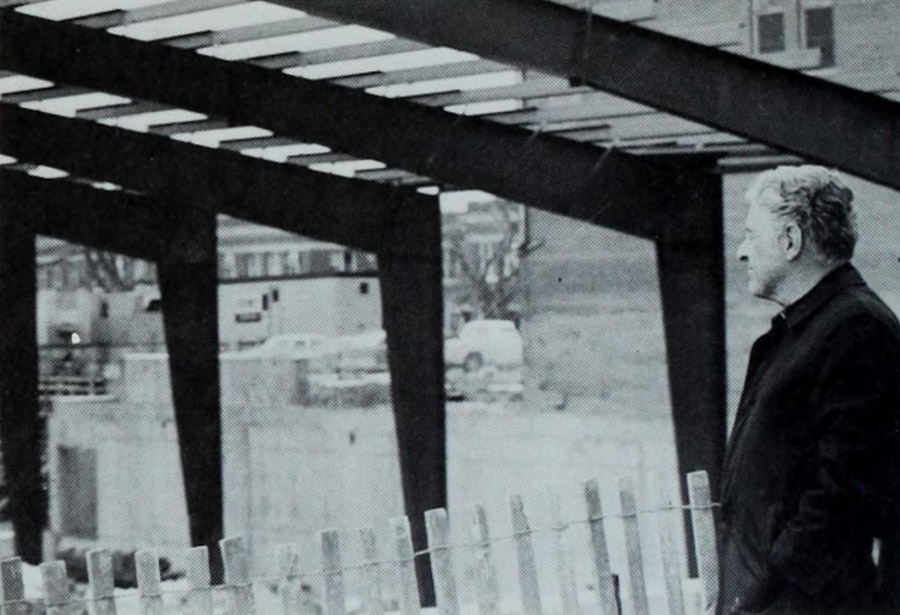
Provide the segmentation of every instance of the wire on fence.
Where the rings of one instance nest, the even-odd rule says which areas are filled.
[[[332,574],[364,570],[381,565],[396,565],[436,553],[450,550],[483,548],[486,546],[513,540],[525,535],[552,534],[561,533],[574,526],[579,526],[614,518],[619,519],[630,518],[639,514],[651,514],[675,511],[690,511],[709,510],[721,507],[720,503],[714,502],[707,505],[672,505],[638,510],[629,514],[613,513],[591,516],[586,518],[567,521],[551,527],[530,528],[490,537],[487,541],[473,540],[448,543],[413,551],[411,558],[385,558],[350,564],[343,564],[338,568],[320,569],[276,575],[256,576],[243,583],[226,583],[202,587],[179,589],[164,586],[160,593],[167,596],[200,592],[222,592],[232,589],[245,589],[252,588],[254,584],[270,585],[274,583],[289,582],[312,578],[324,578]],[[139,599],[141,595],[137,588],[119,591],[115,596],[117,600]],[[95,598],[85,597],[72,597],[68,602],[61,604],[48,604],[48,606],[63,606],[67,604],[83,604],[94,602]],[[4,601],[9,604],[30,602],[27,599]]]

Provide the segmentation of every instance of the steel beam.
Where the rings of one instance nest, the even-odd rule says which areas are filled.
[[[365,69],[360,73],[350,73],[329,78],[333,84],[355,89],[363,89],[424,81],[428,81],[497,73],[503,73],[514,70],[499,62],[477,59],[435,65],[430,65],[392,71],[376,72]]]
[[[372,183],[315,172],[296,165],[279,164],[230,152],[178,142],[162,136],[134,132],[85,120],[59,117],[0,103],[0,113],[3,129],[0,133],[0,152],[28,162],[36,162],[63,169],[78,176],[110,181],[151,195],[160,202],[183,203],[311,237],[368,251],[381,249],[391,188]]]
[[[3,95],[3,100],[10,103],[22,104],[23,103],[45,101],[62,98],[72,97],[91,93],[92,91],[86,88],[63,86],[50,86],[14,92]]]
[[[242,3],[246,0],[182,0],[173,0],[163,3],[124,10],[114,10],[92,15],[86,15],[76,18],[78,23],[92,27],[101,28],[117,27],[170,17],[191,15],[214,9],[232,6]]]
[[[157,260],[160,255],[160,247],[166,241],[161,213],[149,198],[118,191],[101,190],[71,181],[39,179],[20,172],[2,169],[0,173],[0,190],[3,200],[13,204],[37,234],[51,236],[71,242],[146,260]]]
[[[428,547],[423,513],[428,509],[445,507],[447,502],[443,340],[443,313],[440,212],[438,206],[424,207],[400,201],[395,204],[389,248],[378,252],[378,260],[384,327],[386,331],[393,406],[406,514],[409,518],[414,548],[419,551]],[[423,604],[434,605],[434,591],[427,558],[418,558],[416,565]]]
[[[96,120],[117,118],[156,112],[161,111],[171,110],[170,106],[152,101],[132,101],[125,103],[108,105],[86,109],[81,109],[76,111],[75,116],[84,119],[92,119]]]
[[[690,215],[671,220],[664,235],[657,240],[657,257],[665,333],[667,361],[679,474],[682,479],[682,498],[687,501],[686,474],[696,470],[705,470],[709,475],[713,493],[717,493],[726,440],[726,389],[725,314],[721,177],[711,172],[694,170],[685,173],[674,192],[674,197],[685,202]],[[691,568],[696,569],[692,557]]]
[[[0,40],[0,66],[64,83],[74,83],[139,99],[154,100],[242,123],[264,126],[278,134],[327,145],[337,150],[377,160],[447,184],[480,188],[506,198],[643,237],[654,237],[659,231],[660,214],[665,208],[671,174],[665,166],[613,150],[603,149],[476,118],[463,117],[402,100],[380,98],[333,84],[302,79],[239,62],[228,62],[182,50],[135,41],[68,24],[55,23],[15,13],[2,15],[3,36]],[[27,53],[26,49],[41,48],[41,54]]]
[[[269,22],[223,30],[198,32],[167,38],[157,42],[184,49],[194,49],[276,37],[313,31],[342,25],[329,20],[308,16],[304,16],[283,21]]]
[[[224,521],[218,321],[218,289],[216,243],[216,216],[214,212],[195,209],[185,202],[185,206],[169,212],[166,222],[169,229],[168,239],[158,261],[159,281],[175,418],[177,427],[191,543],[196,546],[208,546],[213,582],[221,582],[222,568],[218,545],[223,536]]]
[[[3,473],[8,493],[8,513],[14,529],[16,553],[29,563],[38,564],[41,560],[42,531],[46,523],[47,507],[46,492],[41,475],[42,463],[43,420],[39,415],[38,392],[38,359],[36,313],[36,258],[34,229],[23,216],[20,207],[7,197],[3,184],[0,188],[0,448],[3,458]]]
[[[343,21],[359,23],[432,44],[451,47],[518,66],[525,66],[572,78],[621,96],[815,160],[840,167],[849,173],[900,189],[900,103],[781,67],[630,24],[541,0],[480,0],[474,3],[433,0],[410,2],[375,0],[274,0],[279,4]]]

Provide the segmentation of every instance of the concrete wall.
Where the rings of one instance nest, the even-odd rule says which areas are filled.
[[[368,524],[380,532],[383,550],[387,542],[387,519],[403,513],[393,416],[388,406],[335,410],[286,404],[285,377],[270,362],[258,361],[256,379],[246,376],[255,368],[223,366],[223,438],[226,534],[248,536],[252,542],[255,574],[262,575],[273,571],[275,546],[285,542],[300,542],[306,570],[319,566],[314,533],[332,526],[347,531],[348,561],[356,557],[354,530]],[[669,422],[553,413],[520,413],[495,406],[451,404],[448,419],[449,500],[456,537],[468,537],[470,504],[481,503],[487,508],[497,537],[510,534],[507,494],[523,493],[536,527],[548,525],[546,487],[561,493],[565,519],[585,519],[580,481],[598,477],[604,486],[604,502],[608,510],[617,510],[613,479],[630,474],[640,478],[638,485],[646,491],[646,477],[663,471],[669,484],[674,485],[674,453]],[[187,545],[187,521],[165,359],[138,356],[127,363],[128,393],[124,400],[103,402],[57,401],[50,419],[51,493],[54,527],[59,527],[59,471],[56,451],[61,446],[90,448],[97,452],[98,542],[123,547],[155,545],[178,562],[180,550]],[[503,583],[514,586],[512,559],[502,574]],[[497,557],[513,557],[505,542]],[[548,556],[541,569],[552,573],[552,560]],[[591,571],[586,558],[582,570]],[[610,532],[618,530],[611,520]]]
[[[177,553],[189,545],[188,530],[180,461],[177,450],[176,431],[170,407],[116,401],[67,398],[54,404],[53,411],[48,421],[50,484],[50,520],[52,529],[59,529],[61,516],[59,491],[67,487],[60,482],[59,447],[74,447],[95,450],[97,463],[97,519],[98,539],[105,546],[117,548],[156,547],[167,553]]]

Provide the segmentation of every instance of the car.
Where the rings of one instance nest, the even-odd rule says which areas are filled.
[[[349,335],[341,336],[333,340],[329,352],[336,371],[340,373],[372,373],[388,371],[387,347],[386,332],[381,328]]]
[[[444,347],[445,361],[448,367],[460,367],[467,373],[476,372],[487,366],[505,369],[521,367],[524,361],[522,337],[512,321],[496,319],[482,319],[466,322],[461,326],[458,336],[446,339]]]
[[[323,335],[311,333],[286,333],[274,335],[265,340],[262,344],[227,354],[239,358],[282,358],[296,360],[315,360],[322,359],[329,350],[329,338]]]
[[[460,329],[458,337],[446,338],[444,347],[446,368],[445,383],[445,397],[451,401],[484,397],[509,396],[521,394],[524,361],[522,337],[512,321],[496,319],[481,319],[467,322]]]

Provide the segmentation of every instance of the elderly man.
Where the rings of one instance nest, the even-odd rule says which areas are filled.
[[[721,585],[718,613],[841,615],[900,613],[900,509],[900,325],[891,310],[869,288],[850,262],[857,237],[851,192],[834,172],[818,166],[782,167],[762,173],[746,192],[750,205],[738,258],[747,264],[750,293],[783,306],[768,332],[753,345],[743,392],[726,455],[721,498]]]

